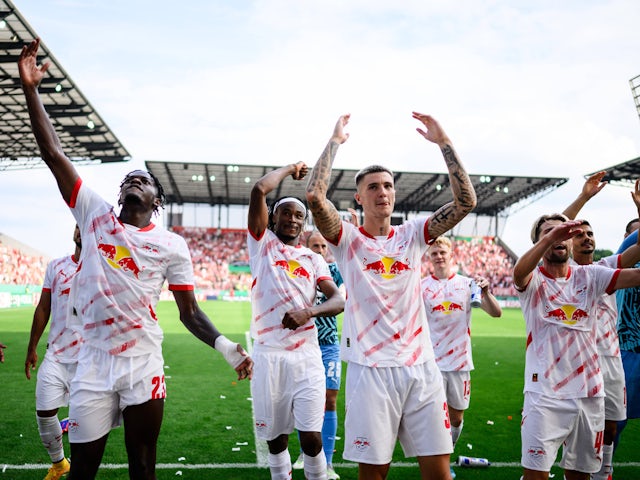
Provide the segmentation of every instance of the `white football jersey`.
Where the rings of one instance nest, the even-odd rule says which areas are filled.
[[[151,352],[161,347],[163,335],[156,316],[156,307],[163,284],[167,279],[170,290],[194,290],[193,269],[187,244],[183,238],[152,223],[143,228],[121,223],[112,206],[83,184],[79,178],[70,202],[70,208],[80,228],[83,246],[80,265],[72,286],[72,312],[70,318],[73,326],[80,327],[85,343],[114,355],[135,356]]]
[[[430,334],[437,364],[441,371],[467,371],[474,370],[471,347],[471,279],[457,273],[446,279],[439,279],[432,275],[425,276],[421,282],[422,297],[425,305]]]
[[[278,349],[293,350],[304,348],[319,349],[315,319],[311,318],[306,324],[294,330],[283,327],[282,322],[285,312],[292,310],[299,310],[311,307],[315,304],[316,288],[320,281],[332,279],[327,263],[321,256],[304,246],[292,246],[284,244],[272,231],[267,229],[260,238],[255,238],[251,232],[248,233],[248,249],[253,280],[251,289],[252,311],[251,335],[256,344]]]
[[[50,261],[46,269],[42,290],[50,292],[51,298],[51,307],[46,356],[60,363],[77,363],[77,356],[82,340],[81,334],[67,327],[68,304],[72,282],[78,266],[72,255],[68,255]]]
[[[567,278],[553,278],[540,266],[533,271],[530,282],[519,294],[523,314],[526,322],[527,338],[524,390],[538,392],[554,398],[564,399],[603,396],[603,381],[599,366],[596,342],[597,304],[602,294],[612,292],[619,270],[593,265],[584,266],[570,265]]]
[[[343,360],[373,367],[377,366],[386,367],[418,364],[434,358],[420,285],[422,255],[426,252],[428,234],[426,218],[409,220],[400,226],[394,226],[387,237],[372,237],[362,228],[343,221],[338,245],[329,244],[343,278],[347,293],[341,340],[341,356]]]

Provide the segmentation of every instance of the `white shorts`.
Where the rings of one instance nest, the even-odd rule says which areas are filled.
[[[457,410],[465,410],[469,408],[470,400],[470,371],[450,371],[446,372],[442,372],[443,382],[447,402],[449,406]]]
[[[560,468],[586,473],[597,473],[601,467],[604,423],[604,397],[572,399],[559,399],[551,398],[535,392],[525,392],[522,424],[521,428],[522,450],[522,466],[528,469],[549,472],[556,458],[559,448],[563,446],[562,458],[560,462]]]
[[[134,357],[124,357],[111,354],[84,344],[80,349],[76,374],[71,383],[69,418],[69,441],[73,443],[86,443],[99,439],[121,423],[121,412],[128,406],[139,405],[153,399],[165,399],[166,393],[163,356],[160,349],[156,352]]]
[[[620,356],[600,356],[599,360],[604,382],[605,398],[605,419],[609,421],[621,421],[626,420],[626,412],[627,408],[625,390],[625,376],[621,358]]]
[[[369,367],[350,362],[347,369],[346,389],[345,445],[343,458],[355,462],[382,465],[390,463],[397,439],[401,442],[405,456],[410,457],[450,454],[453,450],[448,409],[440,372],[434,360],[419,365],[396,367]]]
[[[326,391],[325,384],[325,372],[319,348],[313,350],[307,349],[301,352],[275,349],[254,344],[252,356],[254,362],[253,377],[251,381],[251,391],[253,400],[254,418],[258,438],[269,441],[283,434],[290,434],[295,429],[306,432],[321,432],[323,423]]]
[[[37,371],[36,392],[36,410],[41,411],[52,410],[69,405],[69,399],[70,383],[76,372],[77,363],[60,363],[51,359],[46,354]]]

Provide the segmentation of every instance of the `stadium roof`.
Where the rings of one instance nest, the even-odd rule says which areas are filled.
[[[45,45],[41,42],[38,60],[50,62],[50,66],[41,84],[40,91],[43,102],[59,136],[63,149],[72,161],[80,164],[128,161],[130,155]],[[10,0],[0,0],[0,170],[30,168],[44,166],[32,132],[19,77],[17,63],[22,47],[38,36]]]
[[[607,172],[603,180],[613,184],[627,185],[634,184],[636,180],[640,178],[640,157],[603,169]],[[584,176],[587,177],[597,172],[594,172]]]
[[[168,204],[248,205],[252,186],[256,180],[277,167],[273,166],[241,165],[236,164],[145,161],[146,166],[161,182],[165,190]],[[478,207],[473,211],[479,215],[507,215],[543,196],[567,182],[567,178],[497,176],[482,175],[470,175],[478,197]],[[432,212],[452,199],[447,173],[395,172],[396,192],[396,213]],[[327,195],[342,212],[349,207],[357,208],[353,195],[355,188],[354,178],[357,170],[334,169]],[[268,200],[273,200],[285,194],[305,198],[306,181],[296,182],[289,178],[284,181]]]

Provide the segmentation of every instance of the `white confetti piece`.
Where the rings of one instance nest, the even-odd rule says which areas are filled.
[[[225,426],[226,430],[231,430],[232,428],[232,426],[226,426],[226,428]]]
[[[232,449],[230,450],[235,451],[239,451],[241,450],[240,447],[232,447]]]
[[[7,468],[7,465],[5,464],[2,470],[2,473],[6,473],[5,472]]]
[[[175,475],[178,476],[182,476],[182,471],[178,470]]]
[[[488,420],[487,423],[489,425],[494,425],[494,422],[492,420]]]
[[[179,461],[185,461],[186,459],[186,458],[182,456],[183,457],[179,457],[178,460]]]
[[[248,444],[248,442],[236,442],[236,445],[239,446],[247,446]]]
[[[471,450],[473,448],[472,444],[469,444],[468,442],[467,447],[467,448]]]
[[[222,399],[226,399],[226,396],[224,395],[220,395],[221,400]]]
[[[165,364],[164,369],[168,369],[171,367],[167,365],[166,366]]]

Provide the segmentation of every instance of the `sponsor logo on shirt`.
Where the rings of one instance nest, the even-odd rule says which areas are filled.
[[[588,317],[587,312],[583,310],[572,305],[564,305],[560,307],[547,312],[546,317],[567,325],[574,325],[583,319]]]
[[[285,271],[290,278],[301,278],[310,279],[310,275],[308,271],[298,262],[294,260],[276,260],[273,265],[273,266],[281,269]]]
[[[109,265],[115,269],[120,269],[133,274],[137,279],[141,270],[133,258],[129,249],[123,246],[100,243],[98,245],[98,249],[101,254],[106,260]]]
[[[382,277],[382,278],[389,279],[393,278],[405,272],[413,270],[408,264],[394,258],[383,256],[378,260],[370,262],[365,258],[363,262],[364,267],[362,271],[369,271]]]
[[[448,301],[444,301],[439,304],[432,307],[431,312],[439,312],[443,313],[447,315],[455,311],[462,311],[463,309],[462,305],[454,302]]]

